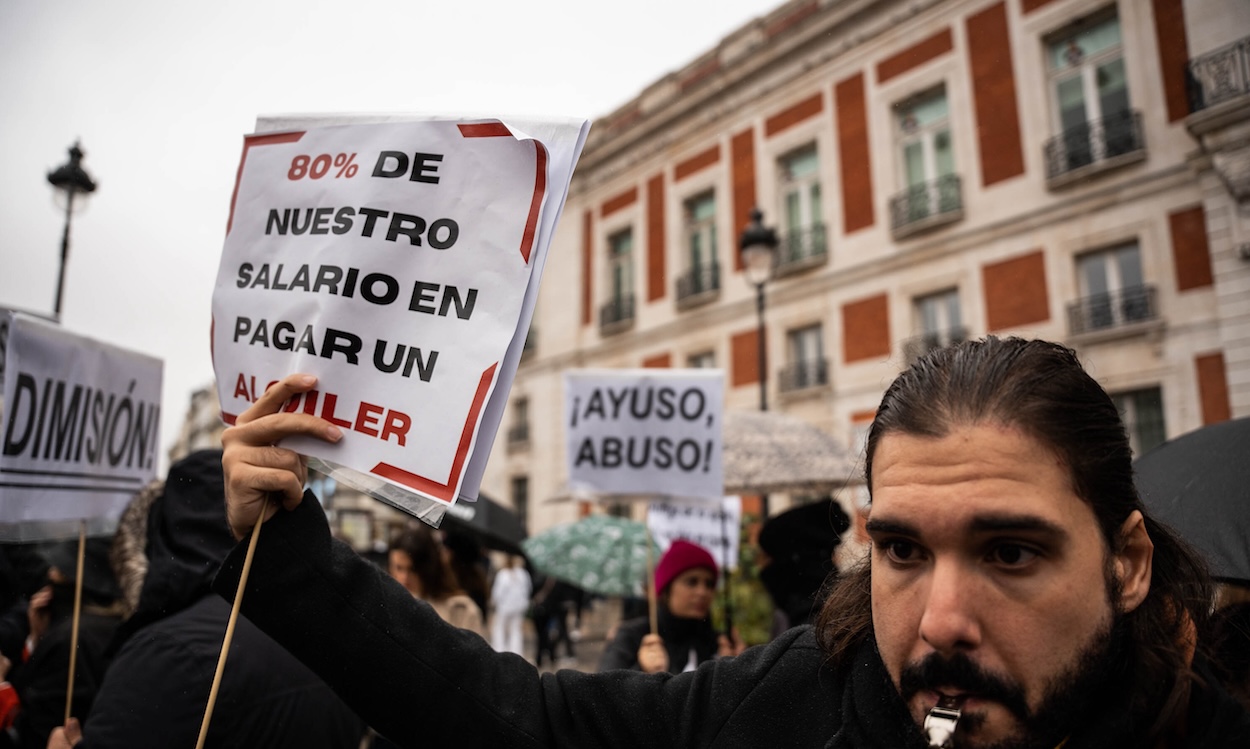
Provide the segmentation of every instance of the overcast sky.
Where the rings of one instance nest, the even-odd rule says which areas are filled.
[[[571,0],[536,0],[433,3],[426,0],[223,0],[193,5],[162,0],[75,3],[68,0],[0,0],[0,305],[51,315],[54,305],[64,214],[45,175],[67,160],[67,147],[81,138],[85,167],[100,187],[73,220],[62,320],[66,329],[165,360],[162,442],[167,448],[175,437],[192,391],[213,381],[209,349],[210,305],[242,136],[251,131],[257,115],[300,112],[416,112],[554,115],[596,118],[612,111],[668,72],[681,67],[741,25],[781,4],[781,0],[639,0],[617,5]]]

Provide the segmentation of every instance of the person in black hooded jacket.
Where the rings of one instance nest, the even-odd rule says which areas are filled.
[[[114,564],[134,611],[118,630],[111,647],[116,652],[91,711],[81,730],[74,722],[54,734],[48,747],[151,749],[195,746],[230,613],[230,605],[211,592],[211,580],[234,543],[223,512],[224,490],[220,449],[196,452],[173,464],[165,484],[156,483],[137,495],[125,512],[114,548]],[[356,749],[365,731],[362,721],[316,676],[242,616],[237,623],[205,746],[210,747],[285,747],[305,749]]]

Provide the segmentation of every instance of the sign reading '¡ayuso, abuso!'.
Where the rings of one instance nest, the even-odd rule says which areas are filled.
[[[575,491],[719,499],[723,494],[722,438],[723,370],[579,370],[565,374],[565,406],[570,484]]]
[[[16,525],[117,516],[128,500],[155,476],[158,466],[160,408],[163,366],[161,360],[67,332],[58,326],[19,314],[9,318],[5,355],[3,413],[0,446],[0,537],[12,540],[32,539],[32,532],[10,533]]]
[[[231,423],[275,381],[295,371],[317,375],[318,387],[285,407],[329,420],[341,427],[345,439],[334,445],[295,436],[282,446],[386,482],[440,503],[450,503],[464,491],[475,497],[478,487],[466,478],[494,389],[511,385],[505,358],[527,311],[527,291],[536,278],[554,222],[549,214],[560,211],[586,125],[551,130],[560,136],[539,140],[500,120],[423,119],[314,126],[301,130],[255,134],[246,139],[213,301],[213,354],[223,418]],[[402,507],[418,514],[429,511],[428,503]]]

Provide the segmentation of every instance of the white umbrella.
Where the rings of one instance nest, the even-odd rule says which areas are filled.
[[[724,415],[723,456],[725,488],[726,494],[765,494],[781,492],[824,493],[835,491],[847,485],[863,482],[857,457],[831,435],[802,420],[779,412],[729,412]]]

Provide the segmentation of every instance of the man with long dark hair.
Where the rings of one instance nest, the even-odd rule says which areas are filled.
[[[983,747],[1035,749],[1098,747],[1240,747],[1250,745],[1250,717],[1221,687],[1206,663],[1203,646],[1212,588],[1203,564],[1176,536],[1149,518],[1134,489],[1129,444],[1114,403],[1067,348],[1042,341],[987,338],[931,353],[898,377],[883,396],[866,448],[872,551],[862,566],[843,575],[814,626],[791,629],[769,644],[679,675],[629,673],[539,675],[518,657],[493,653],[482,639],[441,626],[435,617],[331,539],[317,501],[302,501],[303,462],[297,454],[271,446],[285,435],[302,434],[337,442],[338,429],[310,415],[280,412],[283,401],[315,386],[315,379],[294,374],[268,391],[225,434],[229,516],[237,537],[244,538],[265,518],[244,605],[250,616],[329,682],[369,721],[405,745],[456,741],[470,746],[741,747]],[[216,588],[232,597],[243,558],[242,543],[224,566]],[[430,723],[404,724],[414,695],[426,701]]]

